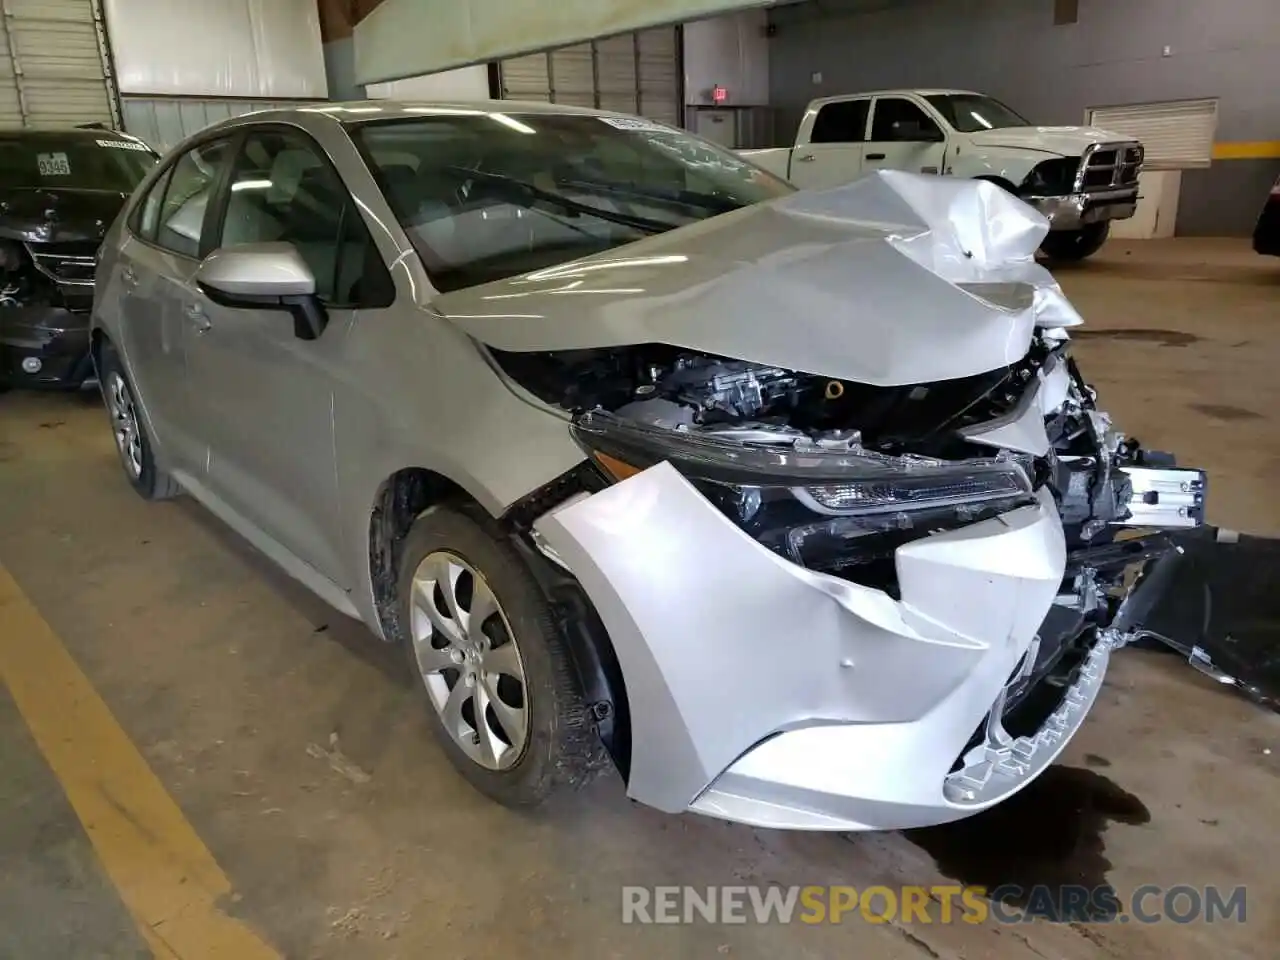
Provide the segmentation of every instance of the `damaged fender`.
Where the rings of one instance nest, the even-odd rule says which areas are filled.
[[[670,464],[663,462],[591,496],[574,500],[537,520],[534,529],[579,580],[602,618],[623,669],[632,722],[630,797],[668,812],[688,809],[719,774],[763,740],[785,731],[828,725],[884,726],[915,759],[905,783],[901,764],[885,766],[873,756],[841,758],[850,791],[874,804],[949,809],[942,781],[1029,646],[1057,592],[1066,566],[1062,527],[1051,497],[995,518],[905,544],[895,554],[902,598],[791,564],[750,538],[715,508]],[[957,807],[945,820],[973,811]]]

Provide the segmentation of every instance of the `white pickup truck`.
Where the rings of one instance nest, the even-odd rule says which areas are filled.
[[[809,104],[791,148],[740,151],[749,160],[802,188],[834,187],[877,169],[892,169],[991,180],[1035,207],[1050,220],[1051,230],[1040,249],[1052,258],[1080,260],[1096,252],[1108,236],[1110,221],[1134,215],[1144,147],[1132,138],[1092,127],[1037,127],[997,100],[974,92],[951,90],[891,90],[816,99]]]

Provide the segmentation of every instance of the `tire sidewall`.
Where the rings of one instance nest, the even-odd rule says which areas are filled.
[[[549,644],[553,623],[547,602],[518,555],[469,516],[448,507],[434,507],[419,517],[402,543],[398,567],[397,614],[402,628],[400,640],[415,688],[426,709],[432,731],[451,762],[476,789],[508,806],[532,806],[542,801],[550,791],[560,759],[561,717],[568,704],[563,704],[564,689],[558,684]],[[525,672],[524,700],[529,726],[524,751],[512,768],[492,771],[474,762],[449,735],[432,703],[416,661],[411,633],[412,579],[420,563],[430,553],[442,550],[455,554],[483,577],[505,613]]]
[[[108,342],[102,346],[100,377],[100,389],[109,420],[112,416],[108,394],[110,380],[115,375],[119,375],[127,386],[134,406],[136,422],[140,440],[142,468],[137,478],[132,475],[124,458],[124,454],[115,442],[114,431],[114,422],[111,423],[113,444],[116,448],[121,469],[126,479],[135,490],[146,499],[153,499],[157,489],[157,469],[150,439],[140,413],[138,397],[135,387],[125,371],[117,353],[113,346]]]

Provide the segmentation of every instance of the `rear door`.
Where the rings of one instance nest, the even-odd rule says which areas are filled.
[[[346,339],[358,307],[386,307],[394,296],[390,278],[348,190],[318,145],[296,128],[253,127],[239,146],[222,203],[226,209],[209,245],[216,248],[256,242],[292,242],[316,278],[316,292],[328,319],[320,338],[305,341],[296,335],[293,316],[285,310],[225,307],[194,291],[183,308],[200,317],[188,351],[188,399],[210,447],[206,486],[225,505],[331,582],[349,588],[351,573],[342,562],[333,426],[335,390],[340,381]]]
[[[941,172],[945,156],[945,135],[935,120],[919,105],[911,99],[900,96],[876,97],[871,120],[871,131],[864,152],[864,171],[879,169],[893,169],[916,173],[937,174]]]
[[[193,290],[208,202],[230,153],[230,139],[223,137],[203,142],[180,156],[158,179],[135,211],[119,260],[120,308],[123,319],[120,327],[140,401],[164,452],[168,469],[198,474],[204,467],[206,447],[203,439],[193,427],[188,403],[186,354],[189,320],[182,311]]]
[[[813,188],[837,186],[857,178],[863,171],[863,154],[870,102],[869,98],[827,103],[821,106],[814,120],[808,145],[795,147],[792,155],[789,180],[798,187]]]

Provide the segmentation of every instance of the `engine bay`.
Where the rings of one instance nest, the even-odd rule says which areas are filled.
[[[492,352],[502,370],[543,401],[575,414],[602,409],[631,420],[671,429],[734,438],[744,443],[797,445],[847,442],[856,431],[859,444],[886,454],[909,454],[956,459],[975,454],[955,431],[998,418],[1014,408],[1051,349],[1048,343],[1038,344],[1020,364],[975,376],[927,384],[880,387],[687,351],[659,344],[620,348],[534,353]]]

